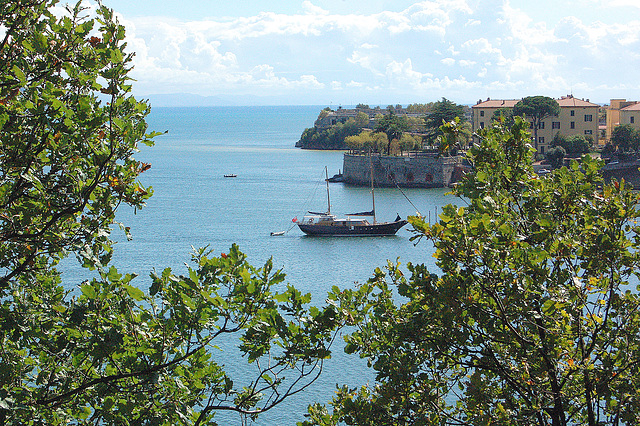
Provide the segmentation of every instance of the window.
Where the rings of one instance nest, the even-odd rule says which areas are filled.
[[[544,122],[540,122],[538,126],[539,129],[543,129],[545,128],[545,124]]]
[[[589,115],[585,114],[584,119],[585,122],[589,122],[593,121],[592,119],[592,115],[588,114]]]
[[[485,125],[484,127],[485,123],[484,122],[480,122],[480,128],[483,129],[484,129]]]
[[[552,122],[552,129],[560,129],[560,122]]]
[[[633,124],[635,120],[634,121],[635,117],[631,116],[630,119],[630,123]]]
[[[592,130],[585,130],[584,133],[586,135],[592,135]]]
[[[573,110],[570,111],[570,116],[573,116],[571,117],[575,116],[575,111]]]
[[[485,113],[485,111],[480,111],[480,116],[483,117],[484,117]]]
[[[575,122],[571,121],[573,122],[570,122],[570,129],[575,129]]]
[[[539,144],[543,144],[545,143],[544,138],[545,137],[539,137],[538,140],[539,140]]]
[[[540,148],[540,153],[543,154],[545,153],[545,148],[546,147],[542,146]]]

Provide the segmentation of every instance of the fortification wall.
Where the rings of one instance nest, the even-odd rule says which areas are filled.
[[[370,170],[373,169],[374,186],[379,187],[393,187],[397,184],[402,187],[421,187],[425,188],[444,187],[451,185],[454,177],[460,173],[453,173],[461,167],[461,157],[437,157],[433,155],[387,156],[373,155],[370,160],[369,155],[359,155],[345,154],[343,161],[343,176],[344,182],[349,184],[366,186],[370,185]]]
[[[613,179],[620,181],[624,179],[626,183],[631,184],[634,189],[640,189],[640,160],[635,160],[637,161],[618,163],[610,163],[604,166],[601,171],[605,181],[609,182]]]

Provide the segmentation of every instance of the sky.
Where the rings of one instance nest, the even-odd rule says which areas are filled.
[[[265,105],[353,105],[359,103],[374,105],[425,103],[445,98],[461,104],[474,104],[481,99],[516,99],[532,95],[559,96],[571,95],[603,104],[614,98],[640,99],[640,0],[431,0],[427,1],[383,0],[196,0],[165,1],[150,0],[103,0],[103,4],[115,10],[120,22],[126,26],[128,49],[135,52],[133,79],[134,94],[138,96],[171,95],[168,99],[191,99],[188,95],[211,97],[230,103]]]

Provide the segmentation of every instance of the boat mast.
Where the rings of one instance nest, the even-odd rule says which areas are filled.
[[[330,201],[329,186],[329,182],[328,175],[327,166],[325,166],[325,178],[327,193],[327,215],[331,214],[330,207]]]
[[[373,182],[374,182],[373,176],[372,159],[372,153],[370,149],[369,153],[370,161],[370,181],[371,187],[373,214],[373,223],[376,224],[375,201],[374,188]]]

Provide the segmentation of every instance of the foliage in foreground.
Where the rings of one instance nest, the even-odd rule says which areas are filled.
[[[333,308],[306,310],[310,298],[289,286],[276,293],[275,287],[283,281],[284,273],[273,270],[270,260],[260,270],[248,264],[245,255],[234,245],[229,252],[210,258],[203,249],[194,254],[195,267],[185,275],[175,275],[168,269],[153,277],[149,295],[132,285],[133,276],[119,274],[115,268],[101,270],[98,278],[83,283],[77,296],[71,297],[51,275],[38,276],[32,281],[16,283],[2,307],[3,327],[0,419],[9,424],[146,424],[151,425],[212,424],[217,411],[234,411],[252,418],[277,405],[291,395],[303,390],[319,376],[324,359],[329,357],[337,315]],[[233,363],[234,355],[217,347],[238,345],[247,365],[239,379],[225,371],[225,366]],[[243,362],[238,354],[234,362]]]
[[[184,425],[215,424],[214,415],[222,410],[240,413],[244,419],[253,418],[305,388],[318,377],[339,323],[335,308],[308,308],[309,297],[282,283],[285,276],[267,261],[262,269],[251,266],[236,246],[216,258],[203,249],[193,255],[194,266],[183,276],[167,270],[152,275],[149,295],[134,286],[134,276],[120,273],[109,264],[113,248],[110,236],[117,208],[124,204],[140,209],[152,192],[136,179],[151,166],[133,159],[140,143],[150,145],[155,134],[146,135],[149,106],[130,96],[131,55],[125,52],[124,29],[109,10],[99,5],[95,11],[81,8],[80,3],[63,14],[55,0],[27,2],[0,1],[0,15],[4,34],[0,43],[0,377],[0,424],[39,425]],[[72,252],[87,269],[84,282],[65,282],[57,269],[59,261]],[[216,346],[237,347],[236,361],[245,363],[240,381],[224,368],[235,358]]]
[[[377,269],[375,276],[355,290],[335,291],[332,297],[343,311],[350,312],[358,329],[347,337],[347,350],[368,359],[376,374],[376,384],[358,389],[339,388],[330,409],[321,405],[310,406],[306,425],[410,425],[565,425],[638,424],[640,420],[640,301],[637,287],[640,240],[635,225],[639,196],[622,183],[605,184],[598,172],[601,163],[585,155],[580,166],[577,162],[540,178],[531,168],[533,150],[528,145],[528,123],[517,117],[511,129],[497,124],[480,134],[481,144],[468,153],[475,168],[454,191],[465,206],[448,205],[433,226],[416,216],[410,220],[418,235],[434,243],[439,275],[422,265],[408,265],[411,276],[406,278],[398,265],[389,265],[388,275]],[[445,132],[455,131],[451,126],[443,126]]]

